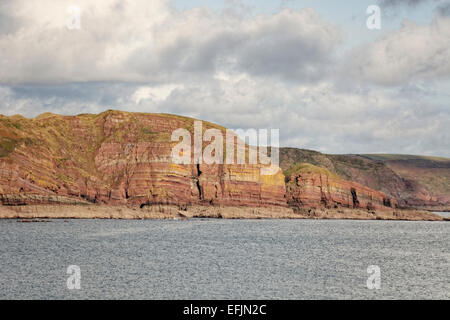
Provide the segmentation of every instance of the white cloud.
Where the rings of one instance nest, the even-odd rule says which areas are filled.
[[[383,85],[395,85],[404,84],[415,80],[432,79],[450,77],[450,18],[436,15],[431,25],[418,25],[413,22],[405,20],[401,28],[388,34],[374,42],[353,51],[348,56],[342,72],[347,76],[357,79]]]
[[[148,86],[142,86],[137,89],[133,94],[132,99],[138,105],[144,100],[150,99],[158,102],[166,100],[168,96],[172,93],[172,91],[179,87],[178,85],[169,84],[165,85],[161,85],[152,87]]]
[[[450,110],[446,96],[442,99],[430,100],[429,95],[434,93],[425,88],[406,88],[400,92],[377,88],[366,89],[363,93],[358,89],[342,91],[329,81],[312,84],[288,84],[246,75],[232,76],[205,82],[199,80],[176,87],[163,89],[159,99],[153,99],[155,86],[148,86],[120,84],[110,88],[111,84],[89,84],[33,89],[29,87],[0,87],[0,113],[14,114],[19,113],[28,116],[35,116],[42,112],[73,114],[88,112],[98,113],[107,109],[119,109],[138,112],[159,112],[180,114],[214,122],[233,129],[242,128],[280,128],[281,146],[294,146],[334,153],[365,153],[376,152],[425,154],[450,156],[448,147],[450,120]],[[450,88],[449,82],[442,90]]]
[[[327,64],[340,40],[339,30],[323,21],[312,9],[305,9],[299,12],[286,9],[276,14],[268,16],[244,17],[233,14],[219,14],[205,8],[196,8],[185,11],[177,11],[165,0],[94,1],[80,0],[75,3],[81,10],[81,29],[70,30],[66,27],[67,7],[74,4],[70,1],[54,1],[46,0],[38,2],[19,0],[4,10],[3,15],[20,24],[12,33],[0,33],[0,81],[4,84],[39,83],[60,83],[93,81],[164,82],[178,81],[180,77],[200,77],[225,70],[236,70],[262,76],[273,76],[304,81],[320,79],[326,70]]]

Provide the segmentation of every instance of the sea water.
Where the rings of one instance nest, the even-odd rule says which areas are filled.
[[[53,220],[47,222],[23,223],[14,220],[0,220],[0,299],[450,299],[450,222],[440,222],[322,220],[225,220],[217,219],[163,220]],[[374,268],[369,266],[379,267],[379,290],[371,286]]]

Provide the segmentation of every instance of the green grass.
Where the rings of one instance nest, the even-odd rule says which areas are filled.
[[[14,151],[17,144],[17,140],[15,140],[5,137],[0,137],[0,157],[5,157],[7,156]]]
[[[19,130],[22,129],[22,123],[21,125],[20,121],[15,120],[6,118],[0,118],[0,122],[4,124],[6,126],[11,128],[15,128]]]
[[[139,128],[139,141],[150,142],[167,142],[171,140],[171,136],[169,133],[161,132],[154,132],[147,128]]]
[[[339,178],[339,176],[331,172],[325,168],[316,166],[312,164],[308,163],[298,163],[283,172],[283,173],[286,177],[290,177],[292,174],[299,173],[316,173],[329,176],[336,178]]]
[[[58,179],[58,180],[68,183],[73,183],[74,181],[74,179],[73,178],[63,174],[57,173],[56,176]]]
[[[44,113],[43,113],[35,117],[34,119],[38,120],[42,120],[47,118],[59,116],[59,115],[51,113],[52,112],[46,112]]]

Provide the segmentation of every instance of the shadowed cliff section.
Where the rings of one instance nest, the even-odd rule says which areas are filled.
[[[377,191],[360,184],[342,179],[337,174],[330,172],[327,168],[320,167],[307,163],[301,163],[293,166],[284,172],[286,177],[287,199],[289,205],[295,209],[304,208],[346,208],[376,210],[384,210],[396,207],[396,200],[392,199],[383,192]]]
[[[342,178],[385,193],[388,197],[397,199],[399,207],[413,207],[434,210],[450,210],[450,159],[434,157],[401,155],[336,155],[324,154],[316,151],[293,148],[280,148],[280,166],[283,170],[287,170],[298,163],[306,162],[326,169]]]
[[[364,157],[383,163],[389,168],[406,181],[408,188],[405,199],[409,206],[422,207],[432,206],[437,207],[441,206],[445,210],[450,210],[450,159],[438,157],[405,155],[361,155]]]
[[[107,111],[100,114],[83,114],[75,116],[64,116],[47,113],[32,119],[16,116],[0,116],[0,197],[3,205],[81,203],[112,204],[142,206],[160,204],[177,205],[181,207],[194,204],[251,206],[259,207],[270,206],[286,206],[284,180],[281,170],[269,178],[260,174],[261,165],[203,164],[183,165],[172,163],[171,149],[179,142],[171,142],[171,133],[178,128],[186,128],[193,137],[194,119],[175,115],[135,113],[116,111]],[[225,132],[225,128],[203,121],[203,131],[212,128]]]

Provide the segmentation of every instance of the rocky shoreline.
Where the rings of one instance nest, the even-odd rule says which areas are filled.
[[[343,219],[366,220],[397,220],[420,221],[447,221],[450,220],[424,210],[403,210],[399,209],[385,210],[368,210],[343,208],[331,209],[324,208],[312,209],[303,209],[294,210],[282,207],[244,207],[222,206],[190,206],[181,210],[178,206],[168,205],[157,205],[147,206],[143,208],[124,206],[80,205],[27,205],[25,206],[0,206],[0,219],[179,219],[202,218],[245,219]]]

